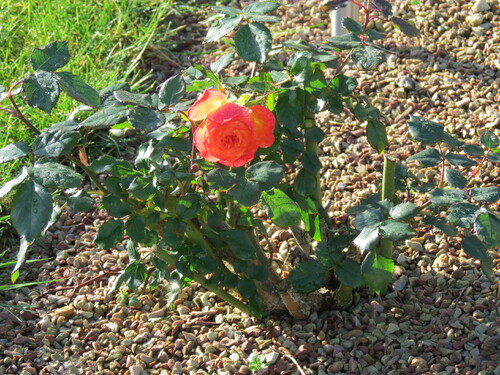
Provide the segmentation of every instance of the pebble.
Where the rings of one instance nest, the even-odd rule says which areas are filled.
[[[472,7],[472,11],[475,12],[484,12],[489,10],[490,9],[490,5],[489,5],[487,0],[476,0],[473,5]]]

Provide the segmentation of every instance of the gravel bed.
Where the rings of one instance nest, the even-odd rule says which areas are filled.
[[[396,272],[388,294],[381,299],[365,288],[356,291],[353,304],[345,310],[333,309],[312,314],[308,320],[300,321],[284,316],[256,319],[236,310],[196,284],[183,289],[171,310],[162,284],[152,292],[144,290],[108,293],[117,273],[127,265],[128,257],[123,245],[110,250],[97,250],[92,242],[98,225],[108,218],[105,212],[75,214],[68,209],[63,212],[61,219],[30,254],[30,258],[55,257],[53,262],[23,268],[21,280],[68,278],[63,282],[0,293],[0,303],[33,305],[26,310],[0,310],[0,374],[124,374],[128,375],[173,374],[437,374],[500,375],[500,311],[498,286],[500,259],[495,253],[496,283],[490,283],[482,273],[477,262],[465,256],[457,245],[432,232],[411,240],[395,250]],[[422,1],[420,5],[410,5],[410,1],[399,1],[400,15],[414,20],[423,34],[421,38],[410,39],[397,32],[382,44],[394,53],[376,72],[347,71],[362,81],[361,89],[381,108],[391,124],[391,152],[403,159],[419,150],[408,141],[406,124],[409,114],[421,115],[444,124],[449,132],[461,138],[477,138],[477,128],[486,128],[498,132],[500,121],[500,8],[491,1]],[[340,225],[346,222],[345,209],[359,202],[361,197],[374,192],[374,184],[381,175],[381,158],[370,152],[364,134],[364,128],[351,119],[324,116],[322,122],[329,137],[321,146],[326,185],[324,196],[334,223]],[[283,30],[297,30],[309,39],[323,39],[329,35],[327,14],[317,10],[317,1],[289,1],[285,20],[279,27]],[[269,227],[271,237],[283,257],[295,246],[288,232]],[[486,162],[485,172],[475,183],[500,184],[499,168]],[[381,23],[376,27],[388,31],[393,26]],[[325,23],[315,29],[297,27]]]

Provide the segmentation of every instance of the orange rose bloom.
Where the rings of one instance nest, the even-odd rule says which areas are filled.
[[[188,111],[188,116],[191,121],[203,121],[194,132],[194,144],[203,158],[213,163],[218,162],[229,167],[239,167],[249,162],[253,159],[258,147],[266,148],[272,145],[274,141],[274,133],[275,119],[271,111],[262,106],[256,105],[249,108],[227,101],[226,95],[218,90],[207,89]]]

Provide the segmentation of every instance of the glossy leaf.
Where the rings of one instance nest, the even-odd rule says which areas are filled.
[[[70,59],[70,55],[69,51],[67,47],[68,41],[54,41],[40,48],[35,48],[31,56],[31,61],[30,59],[31,67],[35,70],[39,70],[49,72],[53,72],[60,68],[64,66],[68,63]]]
[[[450,153],[446,153],[446,158],[452,165],[464,167],[468,167],[477,165],[477,162],[466,157],[466,156],[460,154]]]
[[[144,218],[138,214],[132,214],[129,218],[125,224],[125,229],[127,234],[131,239],[133,241],[129,241],[129,244],[133,244],[133,242],[142,243],[145,237],[145,231],[146,227]],[[135,260],[139,260],[139,255],[135,250],[133,258],[129,253],[129,257],[132,261]]]
[[[236,177],[233,172],[232,174],[226,170],[218,168],[214,168],[206,174],[207,181],[211,184],[211,187],[217,190],[227,190],[234,186],[236,182]]]
[[[361,69],[366,70],[372,70],[385,61],[386,57],[383,51],[379,49],[369,45],[364,45],[354,49],[352,55],[352,59],[357,66]]]
[[[87,193],[83,191],[79,191],[79,192],[69,197],[68,200],[69,205],[74,209],[78,211],[87,211],[93,208],[93,200]]]
[[[242,15],[236,14],[233,16],[227,16],[216,20],[211,26],[204,41],[205,43],[217,41],[218,40],[236,28],[239,24],[242,19]]]
[[[482,145],[489,149],[495,149],[499,147],[500,143],[498,136],[496,136],[493,132],[488,130],[488,131],[483,132],[480,137],[480,141]]]
[[[440,142],[443,140],[444,127],[438,123],[419,117],[415,116],[411,116],[409,123],[409,130],[411,135],[416,141],[429,144],[432,144]]]
[[[413,23],[410,23],[398,17],[393,16],[391,19],[392,23],[402,32],[406,35],[412,37],[416,37],[420,36],[420,32],[415,26]]]
[[[249,181],[244,178],[240,177],[236,179],[236,185],[227,192],[237,201],[244,206],[250,207],[258,203],[260,199],[261,195],[261,189],[259,183],[253,181]]]
[[[120,105],[112,105],[107,107],[106,107],[101,111],[96,112],[82,121],[79,125],[80,127],[93,128],[106,128],[118,124],[125,122],[127,118],[129,110],[128,107]]]
[[[159,128],[165,124],[166,120],[165,115],[162,113],[157,111],[142,107],[135,107],[129,111],[128,115],[128,119],[134,128],[143,132],[148,133],[153,131]]]
[[[359,35],[364,33],[364,28],[362,24],[349,17],[345,17],[342,21],[343,26],[350,32],[356,34],[354,35]]]
[[[303,123],[304,118],[304,114],[305,94],[303,90],[296,89],[298,90],[287,90],[284,94],[279,95],[278,100],[276,106],[276,115],[278,122],[282,123],[287,129],[293,130],[299,125]]]
[[[12,161],[20,158],[27,155],[30,151],[30,149],[26,142],[20,141],[8,145],[0,149],[0,163],[4,163]]]
[[[441,163],[442,159],[441,160],[441,155],[437,149],[433,148],[429,148],[408,157],[407,161],[418,161],[422,167],[432,167],[437,165]]]
[[[358,47],[361,43],[361,39],[357,36],[351,33],[341,35],[332,37],[328,39],[328,41],[332,46],[341,50],[349,50]]]
[[[18,187],[13,197],[11,205],[11,219],[14,227],[20,236],[25,238],[27,242],[31,243],[42,231],[50,221],[53,209],[52,198],[50,194],[45,187],[41,186],[30,180],[26,180]]]
[[[201,196],[193,193],[184,196],[179,199],[176,209],[176,212],[179,217],[185,220],[193,219],[200,213],[204,206],[204,202]]]
[[[102,198],[102,203],[104,207],[108,212],[112,216],[116,218],[122,218],[129,215],[133,212],[134,206],[130,202],[124,201],[118,196],[114,195],[113,193]]]
[[[493,281],[494,277],[493,266],[493,259],[489,256],[485,245],[475,236],[466,236],[462,241],[462,247],[465,253],[471,257],[475,258],[480,260],[482,269],[490,281]]]
[[[383,17],[388,17],[392,15],[392,6],[390,2],[386,0],[372,0],[372,4],[373,8],[381,12],[385,16]]]
[[[253,61],[262,63],[266,61],[269,52],[271,48],[272,40],[271,34],[268,28],[258,22],[254,22],[241,27],[236,33],[234,39],[236,51],[240,57],[246,61]]]
[[[394,269],[394,263],[392,259],[385,258],[373,252],[366,256],[361,266],[361,272],[366,285],[379,294],[385,290],[392,280]]]
[[[298,293],[310,293],[324,286],[327,274],[327,269],[322,264],[315,260],[311,260],[300,263],[295,267],[292,270],[288,279],[290,282],[294,291]]]
[[[305,169],[309,172],[313,174],[317,172],[322,168],[322,164],[315,152],[309,151],[307,151],[303,153],[302,159],[302,163]]]
[[[308,80],[312,75],[314,70],[311,59],[305,56],[301,56],[294,61],[291,67],[291,72],[294,76],[294,80],[297,82],[304,82]]]
[[[219,233],[220,237],[228,244],[231,251],[238,259],[245,260],[257,260],[257,251],[254,243],[249,236],[247,232],[237,229],[231,229],[233,230],[223,231]]]
[[[354,239],[353,243],[364,253],[370,250],[378,244],[380,237],[379,228],[380,224],[373,225],[364,227],[360,234]]]
[[[38,71],[24,79],[22,85],[24,97],[27,104],[34,108],[38,108],[49,114],[57,103],[59,98],[60,91],[59,86],[53,76],[54,74],[43,71]]]
[[[166,81],[160,86],[159,94],[159,109],[161,110],[167,107],[177,104],[180,100],[184,94],[186,86],[182,75],[177,75],[170,78]],[[214,72],[218,74],[218,71]]]
[[[108,249],[113,247],[122,240],[124,233],[124,229],[125,229],[123,221],[119,220],[108,220],[101,225],[98,230],[95,242],[98,247],[102,249]]]
[[[243,9],[244,13],[252,12],[259,13],[268,13],[273,11],[277,9],[280,5],[278,2],[274,1],[257,1],[259,2],[255,2],[248,5]]]
[[[167,221],[164,226],[163,236],[163,240],[170,246],[174,247],[178,245],[183,239],[186,231],[186,224],[178,218],[172,218]]]
[[[341,283],[347,286],[352,288],[356,288],[361,286],[365,284],[364,278],[361,273],[361,265],[353,260],[349,259],[346,259],[335,268],[335,274]]]
[[[358,84],[356,78],[350,77],[341,74],[336,76],[332,79],[331,84],[332,90],[340,95],[344,96],[349,95],[356,89]]]
[[[365,105],[365,106],[360,103],[358,103],[355,107],[353,111],[353,114],[361,121],[377,120],[380,116],[380,111],[375,107],[369,104]]]
[[[301,218],[301,212],[297,203],[295,202],[283,192],[278,189],[274,189],[267,192],[266,191],[262,192],[262,202],[269,216],[273,222],[275,224],[282,227],[286,227],[300,224]]]
[[[367,138],[370,145],[380,154],[384,152],[388,142],[386,130],[384,124],[378,121],[369,121],[367,125],[366,132]]]
[[[315,175],[312,174],[305,169],[301,169],[297,174],[295,178],[293,183],[294,191],[300,195],[305,197],[310,196],[315,192],[317,183]]]
[[[131,195],[132,197],[142,201],[146,201],[150,199],[158,192],[157,187],[155,184],[152,176],[136,176],[130,184],[127,190]]]
[[[273,161],[263,161],[252,165],[246,170],[245,175],[248,180],[253,181],[260,183],[267,184],[276,184],[280,182],[284,175],[284,171],[282,166]]]
[[[133,93],[127,90],[118,90],[114,92],[114,97],[121,103],[128,104],[150,108],[156,108],[158,104],[158,97],[150,94]]]
[[[476,214],[479,209],[480,208],[476,206],[468,203],[457,203],[450,206],[450,212],[448,216],[449,222],[463,228],[470,228],[473,226]]]
[[[41,134],[36,138],[33,144],[33,151],[35,155],[47,157],[52,157],[52,158],[65,155],[73,151],[78,142],[80,137],[79,133],[71,131],[72,132],[58,131],[49,131]]]
[[[23,167],[20,174],[14,178],[4,184],[0,189],[0,198],[2,198],[8,194],[17,186],[23,182],[28,176],[27,168]]]
[[[430,193],[429,197],[431,201],[435,204],[443,206],[449,206],[455,203],[463,203],[467,202],[467,194],[462,190],[448,189],[444,190],[439,188],[436,188]]]
[[[392,208],[391,209],[389,213],[390,216],[394,219],[398,220],[402,220],[414,217],[417,211],[418,211],[418,207],[414,204],[411,202],[407,202],[396,205]]]
[[[337,265],[341,262],[344,257],[343,250],[349,246],[350,237],[346,235],[335,235],[337,236],[330,237],[327,241],[323,241],[318,244],[315,251],[318,261],[322,263],[325,267],[332,267]]]
[[[389,240],[394,241],[399,241],[404,239],[411,238],[414,234],[409,224],[401,222],[397,220],[387,220],[382,223],[379,228],[379,232],[382,237]]]
[[[463,151],[470,155],[477,156],[483,156],[484,154],[484,150],[481,146],[474,144],[467,144],[463,146]]]
[[[453,169],[449,168],[447,168],[445,172],[445,178],[449,185],[455,188],[457,188],[461,189],[465,188],[468,182],[466,178],[459,172]]]
[[[305,131],[305,139],[310,142],[318,142],[318,143],[322,141],[326,138],[326,135],[324,131],[320,128],[315,126],[316,127],[308,128]]]
[[[54,74],[57,80],[61,89],[65,92],[71,97],[76,100],[92,107],[99,108],[101,107],[100,99],[99,95],[97,91],[87,84],[80,78],[68,72],[59,72]]]
[[[496,215],[490,212],[483,212],[476,216],[474,223],[474,229],[478,238],[485,244],[487,249],[494,249],[500,247],[500,218]]]
[[[72,168],[53,161],[46,161],[44,162],[36,162],[33,167],[29,167],[28,170],[29,174],[33,180],[38,184],[46,187],[60,189],[65,189],[79,187],[82,181],[82,176],[79,174]]]
[[[383,211],[379,208],[370,208],[363,211],[356,215],[355,219],[353,220],[353,224],[357,230],[361,230],[366,227],[374,225],[379,224],[383,221],[385,217]]]
[[[479,188],[475,188],[471,189],[470,193],[473,199],[477,201],[485,201],[490,203],[494,203],[498,201],[500,198],[500,188],[495,186],[491,186],[489,187]]]

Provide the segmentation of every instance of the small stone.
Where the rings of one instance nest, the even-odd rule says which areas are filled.
[[[152,357],[144,353],[140,353],[142,354],[139,354],[138,358],[142,361],[148,365],[152,363],[155,360]]]
[[[400,328],[397,324],[393,323],[389,323],[389,324],[386,330],[386,334],[388,335],[396,332],[400,330]]]
[[[482,15],[480,14],[473,14],[471,15],[466,17],[466,22],[470,24],[472,26],[478,26],[482,24],[484,19]]]
[[[269,352],[264,355],[264,362],[267,364],[271,365],[275,364],[279,357],[280,356],[278,352]]]
[[[408,277],[405,275],[403,275],[393,283],[393,286],[394,290],[399,292],[400,291],[404,290],[408,282]]]
[[[54,310],[54,314],[58,316],[61,316],[67,319],[71,318],[75,313],[75,309],[73,305],[68,305]]]
[[[182,332],[183,335],[187,341],[195,341],[196,339],[196,335],[192,333],[188,332]]]
[[[130,374],[131,375],[142,375],[142,373],[144,370],[142,366],[135,364],[129,368]]]
[[[476,0],[476,1],[471,8],[473,12],[484,12],[490,9],[490,5],[488,4],[487,0]]]

